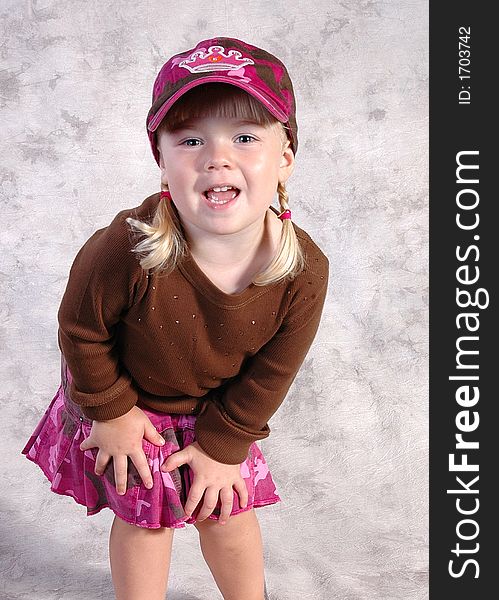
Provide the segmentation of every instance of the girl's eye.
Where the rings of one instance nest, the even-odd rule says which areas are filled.
[[[199,142],[199,140],[194,138],[190,138],[181,143],[184,144],[182,145],[186,144],[190,147],[195,147],[195,145],[187,144],[187,142]]]
[[[256,139],[252,136],[247,134],[243,134],[237,137],[239,138],[236,139],[245,138],[246,138],[250,140],[250,141]]]

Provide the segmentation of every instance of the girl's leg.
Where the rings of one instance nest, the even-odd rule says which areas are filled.
[[[149,529],[130,524],[115,516],[110,532],[109,551],[112,577],[116,600],[164,600],[166,596],[174,529],[167,528]]]
[[[264,575],[263,544],[259,525],[254,509],[230,516],[225,526],[221,526],[217,521],[210,519],[194,523],[199,532],[200,545],[203,555],[223,596],[224,600],[264,600]]]

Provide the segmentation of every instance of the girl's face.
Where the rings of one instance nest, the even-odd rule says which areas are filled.
[[[160,131],[158,138],[158,147],[160,154],[161,182],[167,184],[188,236],[195,239],[197,233],[232,234],[258,227],[262,224],[267,210],[272,203],[279,182],[284,183],[292,172],[294,165],[294,155],[287,140],[283,141],[282,129],[279,123],[266,128],[255,123],[225,117],[205,117],[194,119],[175,132]],[[226,192],[216,192],[209,188],[230,185],[237,189]]]

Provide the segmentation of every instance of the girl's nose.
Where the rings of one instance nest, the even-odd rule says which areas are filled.
[[[208,144],[206,149],[205,166],[205,170],[212,170],[226,167],[230,168],[233,164],[231,155],[227,144],[219,143]]]

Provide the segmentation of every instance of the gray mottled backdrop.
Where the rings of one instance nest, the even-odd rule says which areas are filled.
[[[331,284],[320,332],[285,402],[270,422],[272,436],[260,443],[269,463],[283,502],[257,510],[264,538],[267,582],[272,600],[424,600],[428,594],[427,434],[428,126],[428,19],[427,2],[362,0],[180,2],[85,0],[1,0],[0,74],[2,247],[0,256],[2,345],[1,372],[1,450],[3,462],[1,505],[2,599],[100,600],[113,598],[107,547],[112,514],[108,509],[91,518],[71,498],[54,495],[41,471],[19,453],[59,386],[59,365],[56,314],[73,258],[85,240],[123,208],[138,206],[147,195],[159,190],[159,172],[150,151],[144,126],[154,77],[169,55],[189,48],[205,36],[230,35],[266,48],[285,61],[295,84],[300,141],[296,168],[288,186],[295,221],[312,235],[331,260]],[[215,600],[220,596],[200,552],[194,526],[175,534],[169,598],[173,600]]]

